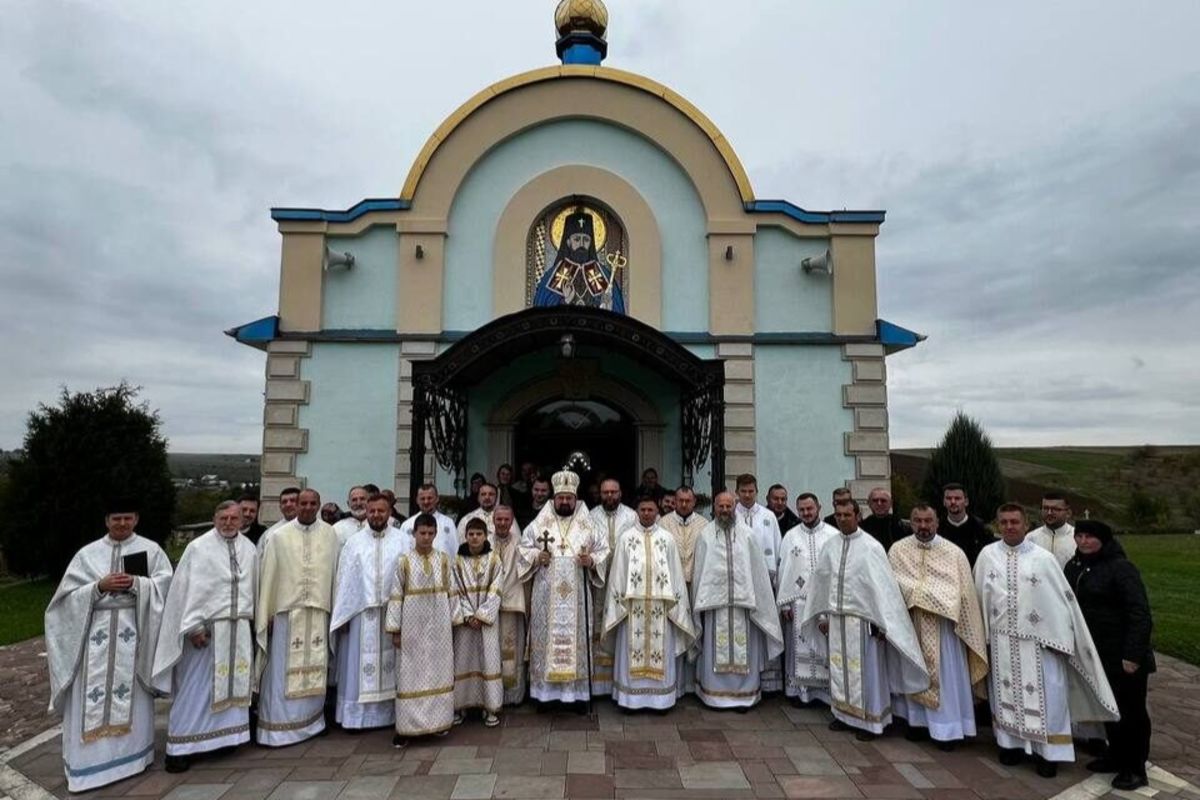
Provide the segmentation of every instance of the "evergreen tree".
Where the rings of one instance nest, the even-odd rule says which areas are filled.
[[[17,574],[59,576],[80,546],[103,535],[106,503],[115,496],[131,497],[141,505],[137,533],[160,542],[168,536],[175,495],[167,461],[167,442],[161,434],[159,416],[144,403],[136,403],[138,389],[123,382],[119,386],[72,394],[64,388],[57,406],[41,405],[29,415],[23,451],[9,463],[7,490],[0,511],[0,541],[9,570]]]
[[[941,442],[932,452],[922,482],[922,497],[941,510],[942,487],[948,483],[961,483],[965,488],[969,501],[968,512],[988,522],[993,519],[998,506],[1006,501],[1006,483],[990,439],[979,423],[959,411],[952,420]]]

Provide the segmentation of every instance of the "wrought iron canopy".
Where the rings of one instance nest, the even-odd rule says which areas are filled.
[[[722,361],[702,359],[658,330],[634,318],[601,309],[582,307],[534,307],[498,318],[468,335],[434,359],[413,362],[413,425],[410,451],[413,495],[423,479],[426,430],[439,466],[461,479],[466,470],[467,391],[521,355],[547,347],[573,350],[581,346],[598,347],[621,353],[675,383],[680,389],[683,475],[689,484],[695,470],[711,459],[714,492],[724,484],[723,405],[724,369]]]

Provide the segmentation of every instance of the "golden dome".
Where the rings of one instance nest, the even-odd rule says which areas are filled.
[[[573,31],[585,31],[604,39],[608,23],[608,11],[602,0],[560,0],[554,15],[556,30],[563,36]]]

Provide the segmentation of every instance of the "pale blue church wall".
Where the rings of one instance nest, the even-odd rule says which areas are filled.
[[[755,237],[755,327],[757,332],[827,332],[832,330],[832,282],[829,276],[821,273],[805,274],[800,267],[802,258],[819,256],[827,249],[828,241],[819,239],[800,239],[780,228],[760,228]]]
[[[653,143],[634,132],[595,120],[575,119],[549,123],[521,132],[495,147],[477,162],[458,190],[449,217],[445,259],[443,317],[446,330],[472,330],[492,319],[492,268],[495,226],[512,195],[536,176],[565,164],[594,166],[621,176],[641,194],[653,211],[662,239],[663,329],[671,331],[706,331],[708,327],[708,261],[705,213],[691,181],[677,163]],[[639,243],[631,242],[631,251],[636,255]],[[636,260],[629,268],[636,271]]]
[[[393,485],[396,465],[396,439],[399,369],[399,344],[337,343],[313,343],[310,357],[302,360],[302,379],[311,383],[311,393],[308,404],[300,406],[299,427],[309,431],[307,452],[297,455],[296,475],[307,479],[307,485],[321,492],[323,501],[333,500],[344,507],[349,487],[364,482],[373,482],[384,488]]]
[[[328,271],[323,274],[322,325],[324,329],[372,329],[395,330],[396,324],[397,273],[398,269],[398,238],[394,227],[381,226],[370,228],[355,237],[332,237],[327,240],[329,248],[336,253],[349,252],[356,258],[352,269]]]
[[[842,386],[852,382],[850,363],[842,360],[841,346],[812,346],[756,345],[754,352],[757,470],[761,495],[772,483],[781,483],[789,489],[789,503],[802,491],[814,491],[826,507],[832,489],[855,477],[854,459],[845,454],[844,434],[853,430],[853,411],[843,407]]]

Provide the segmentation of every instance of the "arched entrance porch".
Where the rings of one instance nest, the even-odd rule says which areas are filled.
[[[633,318],[593,308],[535,307],[499,318],[467,336],[433,360],[413,363],[413,404],[411,497],[426,478],[423,468],[427,437],[439,467],[460,479],[465,477],[468,455],[470,394],[500,370],[531,352],[553,353],[558,365],[541,379],[564,381],[583,369],[573,365],[617,354],[670,383],[678,400],[671,405],[679,430],[678,451],[665,453],[661,433],[655,441],[651,414],[647,409],[637,447],[639,464],[661,467],[670,458],[678,464],[683,481],[690,484],[699,469],[707,463],[714,492],[724,487],[723,402],[724,369],[721,361],[702,359],[657,330]],[[515,407],[527,409],[556,398],[534,380],[527,388],[526,404],[515,399],[505,418],[498,418],[494,410],[487,421],[490,461],[513,460],[513,431],[504,428],[515,423]],[[613,396],[622,390],[610,381],[605,392],[595,395],[630,410],[629,398],[638,394],[625,386],[626,404]]]

